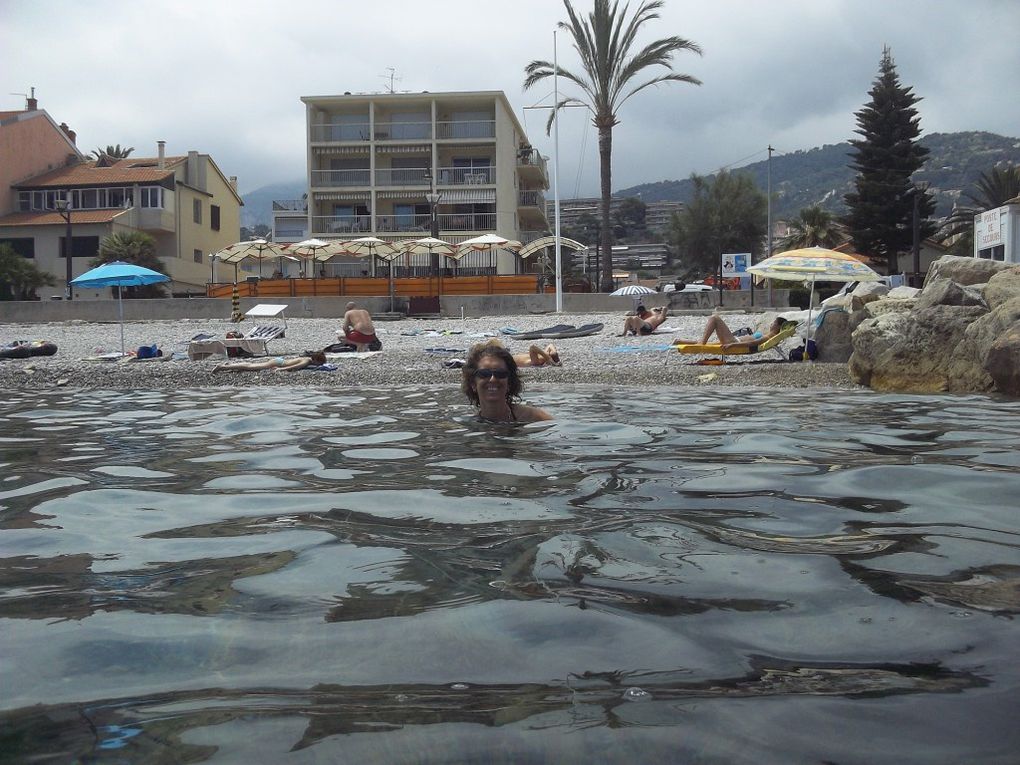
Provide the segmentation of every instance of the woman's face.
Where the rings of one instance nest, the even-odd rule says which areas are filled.
[[[497,403],[506,401],[509,384],[509,372],[506,365],[502,359],[492,356],[483,356],[478,363],[478,368],[475,374],[474,383],[475,390],[481,403]]]

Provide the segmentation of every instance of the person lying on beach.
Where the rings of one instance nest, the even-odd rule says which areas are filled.
[[[326,363],[325,355],[320,352],[314,352],[304,356],[291,358],[273,357],[251,362],[230,362],[216,366],[212,372],[260,371],[268,369],[277,369],[290,371],[304,368],[311,365],[320,366]]]
[[[756,332],[752,334],[739,337],[727,326],[720,315],[714,313],[707,322],[700,342],[696,340],[674,339],[672,345],[690,344],[699,345],[704,345],[708,343],[712,335],[716,335],[723,349],[729,349],[733,347],[746,345],[755,347],[779,333],[785,324],[785,320],[781,318],[776,318],[766,333]]]
[[[657,307],[649,311],[642,305],[638,305],[635,315],[626,317],[621,336],[627,336],[629,332],[638,335],[649,335],[666,320],[668,313],[668,306]]]
[[[539,367],[547,365],[556,366],[561,366],[561,361],[557,349],[552,344],[548,345],[543,349],[536,345],[532,344],[529,348],[528,353],[513,354],[513,359],[518,367]]]
[[[367,310],[359,308],[353,301],[346,304],[346,311],[343,319],[342,332],[337,333],[338,337],[342,337],[356,346],[357,352],[366,352],[370,344],[377,342],[376,332],[370,314]]]
[[[478,414],[481,419],[496,422],[528,423],[553,419],[549,413],[539,408],[520,403],[521,383],[517,366],[513,356],[497,339],[474,345],[470,350],[462,368],[462,390],[472,404],[478,408]]]

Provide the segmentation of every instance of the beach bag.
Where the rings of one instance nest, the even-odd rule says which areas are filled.
[[[814,340],[807,340],[806,349],[804,344],[792,349],[789,353],[789,357],[790,361],[816,360],[818,356],[818,350],[817,345]]]
[[[139,346],[136,352],[136,358],[141,359],[148,359],[162,356],[162,352],[156,344],[149,346]]]

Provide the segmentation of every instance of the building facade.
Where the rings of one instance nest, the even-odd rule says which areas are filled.
[[[1020,196],[1009,200],[1002,206],[976,215],[974,219],[975,230],[974,237],[974,257],[1009,263],[1020,263]]]
[[[545,190],[549,187],[545,158],[533,149],[502,91],[479,92],[350,94],[306,97],[308,191],[304,199],[273,202],[275,239],[287,242],[309,237],[347,240],[373,235],[390,242],[430,236],[434,213],[440,239],[454,244],[482,234],[492,233],[511,240],[528,241],[546,231]],[[510,253],[467,255],[459,261],[459,269],[511,273],[518,266]],[[428,271],[428,255],[406,258],[405,272]],[[343,263],[332,267],[343,274]]]
[[[560,200],[560,209],[561,229],[577,229],[579,219],[587,215],[599,219],[601,200],[596,197],[591,198],[573,198]],[[645,202],[645,225],[647,229],[663,233],[667,233],[673,215],[683,209],[682,202],[667,201]],[[615,216],[624,198],[612,197],[610,203],[610,215]],[[547,202],[547,213],[550,225],[554,225],[554,201],[550,198]]]
[[[15,251],[55,278],[58,284],[49,290],[52,296],[67,294],[65,250],[70,216],[72,278],[84,273],[98,253],[101,239],[116,233],[143,231],[156,239],[156,252],[171,279],[170,289],[177,294],[203,293],[211,272],[209,255],[239,239],[241,201],[234,178],[225,178],[210,156],[192,150],[183,156],[165,156],[164,141],[159,143],[156,157],[88,160],[74,147],[74,134],[36,110],[31,98],[26,112],[0,114],[0,161],[5,205],[0,211],[0,242],[8,242]],[[74,289],[73,298],[109,297],[109,290]],[[60,210],[66,201],[71,210]]]

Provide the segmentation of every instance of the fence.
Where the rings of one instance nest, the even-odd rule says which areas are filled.
[[[329,277],[313,279],[253,279],[236,284],[240,297],[261,299],[324,296],[347,296],[356,297],[389,296],[391,283],[384,277]],[[441,295],[493,295],[534,294],[540,292],[537,274],[484,275],[430,278],[426,277],[394,278],[394,295],[402,297],[433,297]],[[208,285],[207,297],[229,297],[234,287],[232,282]],[[553,289],[547,286],[544,291],[548,292]]]

